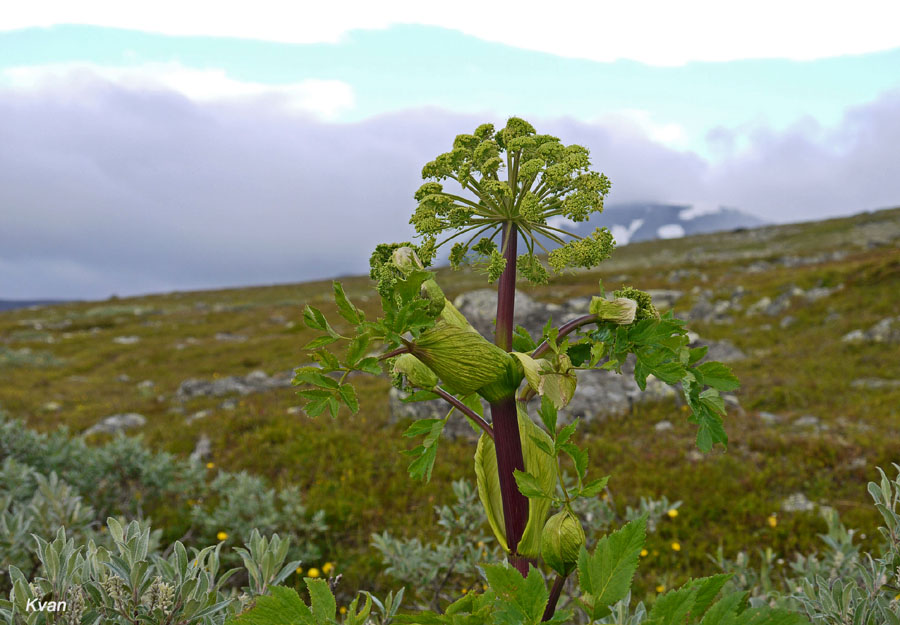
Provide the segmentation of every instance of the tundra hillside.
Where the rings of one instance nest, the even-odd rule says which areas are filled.
[[[553,279],[547,287],[521,288],[517,322],[527,324],[528,310],[561,319],[596,292],[599,278],[609,291],[629,282],[654,291],[656,304],[687,320],[716,360],[727,360],[743,386],[728,402],[729,448],[704,455],[695,452],[695,429],[686,422],[676,397],[663,393],[639,400],[627,385],[611,387],[600,381],[581,408],[583,441],[597,471],[614,476],[610,485],[616,507],[634,506],[642,496],[683,502],[650,537],[637,582],[645,589],[676,586],[688,577],[719,572],[708,556],[721,546],[726,557],[752,544],[784,555],[816,549],[825,525],[815,510],[817,503],[838,509],[846,526],[863,529],[863,542],[873,539],[879,520],[866,495],[866,481],[877,479],[876,466],[889,467],[900,455],[900,264],[900,208],[833,220],[641,243],[623,247],[597,271],[580,271]],[[162,295],[0,312],[0,406],[7,415],[43,432],[62,425],[98,444],[119,430],[141,435],[150,446],[199,461],[214,479],[219,470],[260,474],[274,487],[298,486],[308,510],[323,510],[329,530],[319,544],[320,561],[304,562],[303,567],[335,566],[349,588],[393,588],[370,541],[373,531],[436,540],[433,506],[453,501],[453,491],[436,492],[434,486],[471,473],[473,441],[464,434],[441,445],[431,487],[407,479],[401,434],[411,422],[407,405],[389,401],[389,379],[361,376],[354,380],[362,402],[359,416],[311,420],[301,414],[290,374],[303,360],[302,346],[315,335],[302,322],[302,308],[310,303],[335,319],[330,282]],[[438,278],[448,297],[477,319],[483,277],[440,269]],[[183,537],[192,520],[160,507],[146,511],[168,541]],[[374,317],[376,304],[368,277],[343,280],[349,298]],[[238,545],[249,539],[221,527],[226,542]],[[490,314],[484,314],[482,331],[490,330]]]

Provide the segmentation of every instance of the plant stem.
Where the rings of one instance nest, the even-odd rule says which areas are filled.
[[[491,404],[491,409],[505,526],[506,539],[510,552],[509,562],[523,575],[527,575],[529,561],[517,554],[517,546],[524,532],[528,516],[528,499],[520,493],[514,478],[514,470],[525,471],[515,397],[514,393],[510,397]],[[511,348],[514,314],[517,246],[518,232],[515,223],[508,223],[504,230],[502,247],[506,265],[499,281],[495,339],[496,345],[509,352]]]
[[[495,344],[507,351],[511,351],[514,320],[516,268],[518,231],[515,223],[508,223],[504,229],[502,246],[504,258],[506,259],[506,266],[499,280],[496,319]]]
[[[434,387],[433,392],[438,395],[453,406],[454,408],[468,417],[484,430],[485,433],[494,441],[494,433],[492,428],[485,420],[455,397],[440,387]]]
[[[551,589],[549,599],[541,620],[543,622],[550,620],[554,614],[566,579],[566,577],[558,574]]]

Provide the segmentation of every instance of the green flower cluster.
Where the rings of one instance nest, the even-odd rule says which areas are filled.
[[[506,270],[506,249],[497,249],[496,236],[516,232],[524,241],[528,249],[516,259],[515,267],[532,283],[547,283],[548,271],[536,254],[548,253],[550,265],[558,272],[570,267],[591,267],[608,257],[613,245],[612,237],[605,231],[583,238],[556,227],[549,218],[559,217],[581,223],[603,210],[603,199],[610,189],[610,180],[604,175],[590,170],[589,151],[580,145],[563,145],[557,137],[537,134],[532,124],[513,116],[503,129],[496,130],[492,124],[482,124],[471,134],[457,135],[452,150],[437,157],[423,167],[422,176],[427,180],[414,195],[418,205],[410,221],[431,250],[466,234],[467,238],[455,242],[450,253],[450,263],[455,268],[469,261],[481,266],[493,282]],[[448,180],[458,183],[459,193],[447,190],[443,183]],[[435,239],[443,233],[450,234],[440,244],[434,245]],[[562,245],[562,251],[550,252],[546,245]]]
[[[578,267],[589,268],[595,266],[610,256],[615,246],[615,242],[611,233],[607,228],[597,228],[589,237],[573,240],[550,252],[548,259],[549,264],[558,272],[567,267]]]
[[[370,278],[376,282],[376,288],[380,295],[388,298],[392,293],[397,283],[405,279],[406,274],[393,260],[394,252],[401,248],[410,248],[424,267],[428,267],[433,260],[436,252],[433,239],[427,239],[423,245],[418,246],[409,242],[386,244],[379,244],[370,257]]]
[[[660,319],[659,312],[652,303],[650,294],[630,286],[626,286],[621,289],[614,291],[614,296],[633,300],[637,302],[637,309],[635,315],[635,320],[652,319]]]

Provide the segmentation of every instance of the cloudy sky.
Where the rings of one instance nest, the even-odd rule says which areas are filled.
[[[524,116],[541,131],[590,148],[595,166],[614,181],[608,202],[649,201],[736,207],[774,222],[814,219],[900,205],[900,11],[893,2],[856,1],[851,12],[827,12],[819,2],[731,2],[554,3],[482,2],[293,3],[258,0],[235,9],[214,2],[22,2],[0,15],[0,298],[92,298],[187,289],[288,282],[362,272],[376,242],[410,237],[408,222],[423,163],[449,148],[453,138],[487,120],[501,126],[509,115]]]

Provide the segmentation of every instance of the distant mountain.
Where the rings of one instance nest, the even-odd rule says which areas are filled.
[[[43,306],[63,303],[63,300],[0,300],[0,311],[10,310],[35,306]]]
[[[572,225],[565,223],[565,229],[582,236],[590,234],[597,227],[609,227],[619,245],[646,240],[676,238],[688,235],[755,227],[766,225],[765,221],[751,214],[733,208],[713,207],[685,204],[629,203],[607,206],[601,214],[593,216],[589,221]]]

